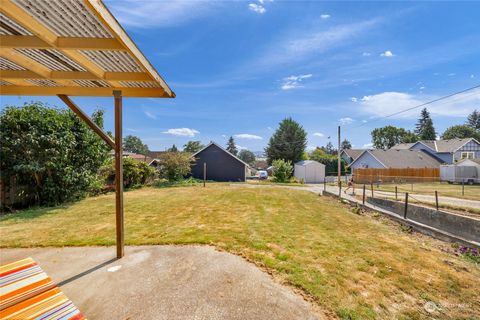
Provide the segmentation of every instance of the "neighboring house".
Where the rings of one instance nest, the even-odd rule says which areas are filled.
[[[347,166],[349,165],[361,155],[365,150],[366,149],[343,149],[340,154],[341,157],[345,162]]]
[[[302,180],[306,183],[323,183],[325,179],[325,165],[313,160],[307,160],[303,161],[295,162],[294,171],[294,175],[297,180]]]
[[[168,151],[148,151],[148,156],[153,159],[158,159],[160,158],[162,154],[166,153]]]
[[[130,158],[134,159],[138,161],[147,162],[145,163],[150,164],[153,159],[153,158],[150,157],[145,155],[133,153],[131,152],[123,151],[123,157],[126,158]],[[110,154],[111,157],[115,157],[115,155],[114,151],[111,151]]]
[[[375,149],[371,150],[366,150],[355,160],[349,166],[354,170],[360,168],[438,168],[442,162],[441,160],[422,150],[396,149],[383,150],[379,149]]]
[[[479,142],[473,138],[467,138],[463,139],[437,140],[424,140],[414,143],[398,144],[391,148],[397,150],[422,150],[442,160],[443,163],[451,164],[466,158],[471,159],[475,159],[480,158],[480,142]]]
[[[454,164],[444,165],[440,166],[440,177],[441,181],[447,181],[451,183],[457,182],[474,183],[480,183],[480,158],[474,159],[467,159],[467,158],[457,162]]]
[[[246,177],[249,173],[249,165],[214,142],[212,142],[204,148],[193,155],[195,162],[192,166],[192,170],[191,175],[197,179],[204,179],[204,164],[206,164],[206,176],[207,180],[223,182],[230,181],[234,182],[241,181],[245,181]]]

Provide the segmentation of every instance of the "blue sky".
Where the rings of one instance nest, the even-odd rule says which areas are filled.
[[[290,116],[302,124],[308,133],[308,148],[327,144],[329,135],[335,143],[336,127],[342,125],[344,135],[358,149],[370,144],[370,131],[376,127],[392,125],[413,129],[419,110],[386,119],[377,118],[447,94],[480,84],[480,2],[386,2],[270,1],[266,0],[210,2],[191,1],[107,1],[108,6],[143,52],[177,94],[176,99],[124,99],[124,134],[138,135],[153,150],[162,150],[174,144],[181,147],[187,140],[215,141],[224,145],[229,135],[235,136],[238,145],[253,151],[262,150],[281,119]],[[437,131],[441,132],[450,125],[463,123],[467,114],[476,108],[480,110],[480,89],[429,106]],[[113,100],[105,98],[73,98],[88,114],[99,106],[107,111],[106,129],[113,130]],[[22,104],[26,101],[40,100],[59,107],[63,104],[54,97],[3,97],[0,105]]]

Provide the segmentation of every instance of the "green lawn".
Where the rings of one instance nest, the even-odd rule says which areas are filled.
[[[220,249],[238,254],[268,270],[279,280],[300,289],[324,310],[345,319],[387,319],[480,318],[480,267],[443,250],[449,246],[433,239],[403,232],[399,226],[385,219],[369,215],[357,215],[334,199],[322,198],[312,193],[282,188],[249,188],[211,184],[206,187],[148,188],[125,193],[125,242],[130,245],[151,244],[183,244],[196,243],[213,245]],[[57,208],[29,210],[0,218],[0,239],[2,247],[109,245],[113,245],[115,233],[114,212],[114,194],[85,199],[72,205]],[[431,300],[441,308],[432,314],[425,312],[424,303]]]

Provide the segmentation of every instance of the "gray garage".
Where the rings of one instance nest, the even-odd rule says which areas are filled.
[[[207,180],[223,182],[244,182],[246,179],[247,171],[250,166],[214,142],[211,143],[201,150],[194,154],[195,162],[192,166],[192,176],[197,179],[203,179],[204,175],[204,164],[206,164],[206,176]]]

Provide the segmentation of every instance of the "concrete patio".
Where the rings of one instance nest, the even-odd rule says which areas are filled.
[[[231,254],[217,251],[212,247],[204,246],[141,246],[137,247],[126,247],[126,256],[120,260],[115,260],[115,250],[111,247],[40,248],[18,249],[1,249],[0,259],[2,264],[29,256],[36,260],[64,292],[89,319],[318,319],[324,317],[300,296],[296,294],[290,289],[274,282],[270,276],[239,257]]]

